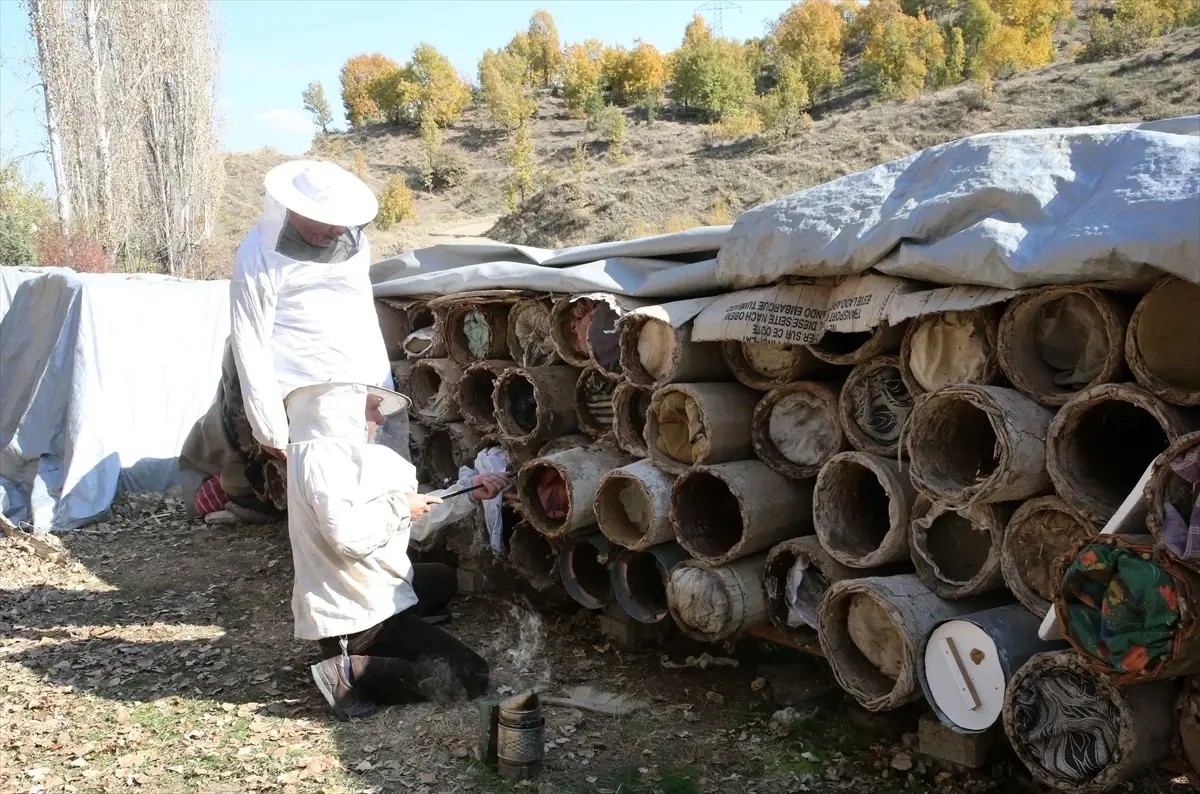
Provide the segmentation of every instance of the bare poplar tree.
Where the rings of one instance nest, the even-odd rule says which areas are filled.
[[[67,155],[60,126],[60,116],[64,109],[63,100],[58,91],[61,86],[64,61],[62,49],[62,39],[66,31],[66,0],[23,0],[30,19],[30,32],[37,44],[37,61],[42,80],[47,136],[56,192],[56,203],[60,224],[64,234],[69,227],[72,216],[72,195],[68,178]]]

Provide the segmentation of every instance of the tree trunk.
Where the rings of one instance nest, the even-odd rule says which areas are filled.
[[[110,238],[112,211],[112,174],[109,130],[107,122],[102,45],[99,28],[100,0],[85,0],[85,36],[90,65],[91,88],[95,114],[97,155],[99,184],[99,205],[98,209],[100,237],[111,267],[114,263],[117,246]]]
[[[36,41],[39,67],[42,78],[47,130],[56,194],[56,202],[61,230],[65,235],[69,230],[72,213],[72,196],[67,171],[66,156],[59,124],[60,114],[60,99],[55,80],[56,65],[51,62],[53,57],[47,45],[48,26],[53,23],[46,18],[46,11],[43,0],[27,0],[32,32]]]

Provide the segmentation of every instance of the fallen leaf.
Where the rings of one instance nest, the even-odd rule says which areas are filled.
[[[436,774],[432,773],[425,773],[420,776],[419,780],[422,784],[427,785],[431,785],[435,783],[437,779]]]
[[[370,771],[374,766],[371,761],[365,759],[354,767],[355,771],[362,772]]]
[[[907,753],[898,753],[892,758],[890,766],[897,771],[907,771],[912,769],[913,765],[913,758]]]

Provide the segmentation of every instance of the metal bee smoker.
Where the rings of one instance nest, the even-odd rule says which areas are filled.
[[[530,690],[502,701],[482,704],[480,709],[481,727],[477,756],[483,761],[496,764],[500,777],[511,782],[536,779],[540,774],[543,766],[545,725],[537,692]]]

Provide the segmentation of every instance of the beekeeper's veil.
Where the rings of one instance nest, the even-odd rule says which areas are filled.
[[[337,262],[346,261],[356,255],[362,242],[361,229],[377,215],[378,203],[371,189],[353,174],[330,162],[298,160],[283,163],[270,170],[264,179],[264,211],[258,223],[262,246],[269,253],[298,261]],[[307,245],[287,223],[288,211],[320,223],[345,227],[349,230],[337,244],[320,249]]]
[[[409,399],[398,393],[370,385],[351,383],[321,383],[294,389],[284,401],[289,423],[289,434],[292,445],[322,439],[334,439],[385,445],[406,459],[410,461],[408,415]]]

